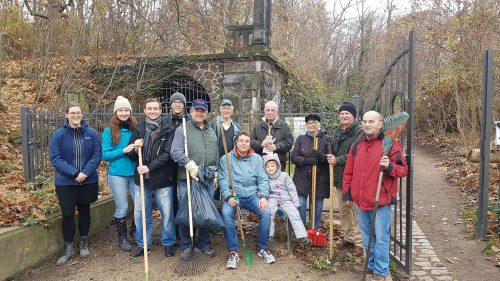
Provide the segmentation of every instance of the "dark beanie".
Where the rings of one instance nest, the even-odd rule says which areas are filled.
[[[347,111],[351,113],[355,118],[356,116],[356,108],[353,103],[348,102],[344,102],[340,107],[338,112],[340,113],[342,111]]]
[[[183,102],[184,106],[186,105],[186,100],[185,96],[181,93],[179,92],[175,92],[170,98],[170,104],[174,101],[178,100],[182,102]]]
[[[319,122],[321,121],[321,117],[319,115],[315,114],[310,114],[305,117],[305,122],[308,122],[310,120],[314,120]]]

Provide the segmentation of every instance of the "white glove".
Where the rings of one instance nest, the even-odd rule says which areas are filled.
[[[187,171],[188,171],[190,176],[197,181],[199,181],[198,172],[199,169],[195,162],[192,160],[186,164],[185,167]]]

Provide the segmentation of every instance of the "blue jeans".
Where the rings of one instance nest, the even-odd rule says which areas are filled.
[[[321,217],[323,206],[323,199],[320,199],[316,198],[315,205],[315,224],[314,229],[319,230],[320,226]],[[299,196],[299,205],[300,203],[299,212],[302,221],[304,225],[306,225],[307,207],[307,197],[300,195]],[[309,220],[312,225],[312,221],[310,217]],[[312,226],[309,227],[312,228]]]
[[[207,229],[203,228],[199,228],[197,232],[198,235],[197,244],[196,246],[200,249],[205,249],[211,246],[211,236],[210,238],[211,231]],[[191,247],[191,242],[189,228],[188,226],[179,225],[179,236],[181,240],[181,244],[180,245],[181,249],[185,249]],[[187,180],[178,180],[178,188],[177,192],[179,205],[183,202],[183,198],[187,195]],[[208,190],[209,198],[214,198],[214,184],[213,179],[209,181]]]
[[[164,247],[169,246],[174,246],[176,242],[176,235],[174,222],[173,201],[173,187],[167,187],[156,189],[150,189],[146,187],[144,187],[144,194],[147,237],[147,244],[149,249],[152,244],[152,197],[154,197],[156,204],[161,214],[162,235],[161,239],[161,243]],[[142,224],[140,187],[136,185],[136,189],[134,203],[134,216],[136,227],[136,244],[140,247],[144,247]]]
[[[270,208],[266,208],[263,212],[259,207],[259,198],[255,195],[247,197],[239,197],[240,207],[255,213],[259,216],[259,224],[257,246],[258,250],[262,249],[266,250],[268,249],[267,240],[268,242],[271,220]],[[224,231],[228,246],[228,251],[238,251],[238,242],[237,233],[235,225],[235,220],[236,208],[231,206],[225,201],[222,208],[222,215],[225,225]]]
[[[108,184],[111,188],[115,203],[115,218],[119,219],[123,218],[127,215],[128,207],[128,194],[129,192],[133,200],[134,199],[136,186],[134,182],[134,176],[125,177],[127,176],[114,176],[108,174]]]
[[[389,258],[390,236],[390,228],[392,221],[392,210],[391,205],[387,205],[383,206],[378,206],[375,224],[375,231],[371,246],[371,250],[368,264],[368,268],[372,269],[376,273],[383,276],[387,276],[389,272]],[[368,248],[368,243],[372,219],[373,211],[362,211],[360,208],[358,214],[360,231],[362,235],[365,252]]]

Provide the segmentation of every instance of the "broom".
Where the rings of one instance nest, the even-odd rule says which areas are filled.
[[[253,265],[253,252],[248,250],[246,246],[246,242],[242,226],[241,217],[241,213],[240,209],[239,204],[236,206],[238,226],[240,233],[245,255],[245,260],[247,265]],[[220,129],[225,155],[231,188],[232,194],[235,200],[239,201],[238,200],[237,196],[234,189],[234,184],[232,176],[232,172],[230,164],[230,160],[227,147],[225,136],[225,132],[221,119]]]
[[[144,188],[144,176],[145,175],[141,174],[139,175],[140,179],[140,183],[141,209],[142,224],[143,242],[144,240],[143,246],[144,264],[145,270],[144,274],[145,278],[146,281],[148,280],[148,268],[147,237],[146,222],[145,213],[145,209]],[[142,144],[141,146],[137,146],[138,152],[139,167],[140,166],[142,166]]]
[[[384,118],[384,129],[383,152],[386,156],[394,142],[396,142],[409,117],[409,114],[405,112],[400,112]],[[374,209],[372,215],[372,221],[369,235],[368,246],[366,252],[365,267],[364,265],[363,280],[367,281],[366,280],[367,271],[368,267],[368,264],[371,252],[371,245],[373,238],[375,230],[375,226],[376,214],[378,207],[379,200],[381,187],[383,176],[383,168],[381,165],[377,186],[376,195]]]
[[[189,257],[187,260],[183,260],[179,259],[173,266],[172,271],[182,276],[190,276],[199,275],[205,272],[209,269],[212,264],[210,260],[206,258],[206,255],[199,250],[200,249],[195,248],[193,223],[191,201],[191,185],[189,172],[186,168],[187,191],[188,201],[188,207],[189,227],[191,242],[191,247],[187,249]],[[185,154],[188,155],[187,137],[186,130],[186,122],[183,116],[183,124],[184,144]]]

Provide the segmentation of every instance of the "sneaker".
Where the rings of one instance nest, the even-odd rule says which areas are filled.
[[[303,238],[298,239],[298,244],[299,242],[300,246],[305,247],[310,246],[312,242],[307,237],[303,237]]]
[[[364,272],[364,265],[360,266],[354,266],[354,271],[360,274],[363,274]],[[367,268],[367,275],[369,275],[373,274],[373,270],[369,268]]]
[[[264,258],[265,263],[270,264],[274,263],[275,261],[275,259],[273,255],[271,254],[269,250],[266,250],[262,249],[258,252],[258,256]]]
[[[348,252],[353,256],[362,256],[364,252],[364,249],[363,248],[359,246],[356,246],[351,250]]]
[[[374,273],[371,278],[371,281],[382,281],[386,280],[386,276],[383,276],[376,273]]]
[[[165,256],[168,258],[173,258],[175,253],[175,247],[173,246],[166,246],[165,249]]]
[[[188,248],[182,249],[181,256],[180,254],[180,259],[183,261],[190,261],[193,257],[193,251],[189,246]]]
[[[211,258],[215,257],[215,252],[212,248],[212,247],[209,246],[203,249],[200,249],[200,251],[207,255],[207,256]]]
[[[132,259],[136,259],[142,257],[144,254],[144,249],[140,247],[139,247],[130,253],[130,258]],[[151,250],[148,246],[147,253],[150,254]]]
[[[233,251],[232,250],[229,254],[229,256],[226,264],[226,268],[231,269],[236,269],[237,267],[237,261],[238,263],[240,259],[238,253],[239,252]]]

